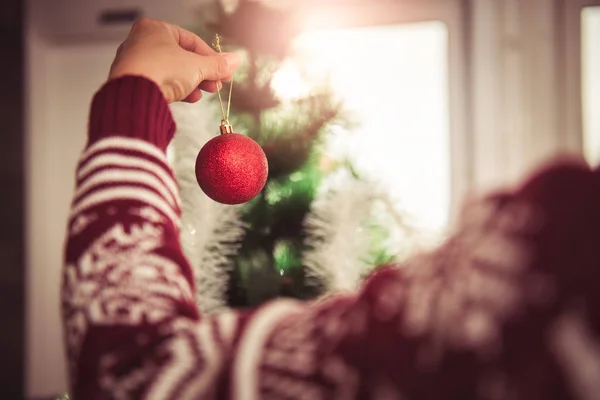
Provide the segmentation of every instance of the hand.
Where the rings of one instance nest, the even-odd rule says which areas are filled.
[[[238,55],[230,53],[219,54],[196,35],[179,27],[160,21],[144,18],[135,22],[127,38],[121,45],[118,50],[110,71],[109,80],[126,75],[134,75],[143,76],[155,82],[161,89],[168,103],[179,101],[196,102],[202,97],[202,91],[215,92],[221,81],[229,81],[234,70],[239,66],[241,61]]]

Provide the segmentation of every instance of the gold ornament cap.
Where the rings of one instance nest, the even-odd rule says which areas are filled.
[[[221,135],[227,134],[229,133],[233,133],[232,128],[232,127],[227,121],[223,120],[221,123],[220,127],[220,131]]]

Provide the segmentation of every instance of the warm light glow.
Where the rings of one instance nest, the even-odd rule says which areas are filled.
[[[293,63],[287,63],[278,71],[274,75],[272,81],[272,86],[275,93],[281,100],[291,100],[302,97],[307,95],[310,91],[305,81],[299,71]]]
[[[322,7],[316,10],[313,10],[302,15],[302,27],[305,32],[313,31],[323,29],[329,29],[339,27],[339,25],[343,23],[343,15],[339,9],[329,9],[325,7]]]
[[[284,100],[293,99],[308,94],[312,88],[328,80],[336,96],[343,100],[346,109],[361,125],[352,131],[332,135],[329,145],[330,155],[340,157],[348,154],[361,171],[379,180],[398,201],[399,207],[412,213],[420,226],[429,231],[438,231],[447,225],[450,197],[450,157],[449,140],[447,34],[445,25],[437,22],[415,24],[305,32],[297,39],[293,58],[276,74],[273,85],[276,94]]]
[[[584,149],[586,158],[594,167],[600,163],[600,46],[600,6],[583,8],[582,17],[582,105],[583,119]]]

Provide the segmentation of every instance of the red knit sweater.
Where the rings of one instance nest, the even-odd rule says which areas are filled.
[[[88,145],[77,167],[76,190],[68,225],[62,303],[73,396],[77,399],[308,399],[598,399],[600,393],[600,175],[577,163],[561,162],[544,169],[511,192],[489,196],[468,204],[455,233],[438,250],[415,258],[400,267],[384,269],[372,276],[359,293],[308,303],[279,299],[255,310],[202,316],[195,303],[192,271],[179,243],[180,203],[177,185],[164,153],[176,127],[159,89],[144,78],[126,77],[108,83],[95,96],[91,110]]]

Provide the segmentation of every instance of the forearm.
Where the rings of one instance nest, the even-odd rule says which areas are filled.
[[[92,102],[88,130],[88,146],[104,138],[126,137],[142,140],[156,147],[164,153],[175,132],[175,125],[168,105],[157,85],[151,81],[142,77],[130,76],[109,81],[97,92]]]
[[[176,318],[197,319],[192,272],[181,251],[179,242],[180,202],[177,185],[166,159],[165,150],[175,128],[168,106],[157,87],[150,81],[140,78],[127,77],[108,83],[95,95],[90,115],[88,143],[77,168],[75,193],[70,214],[66,247],[63,292],[63,310],[73,382],[99,383],[95,378],[102,377],[101,360],[118,350],[110,347],[133,346],[140,337],[151,337],[153,329],[166,321]],[[76,387],[75,393],[82,395],[82,387]]]
[[[249,314],[227,313],[208,318],[200,315],[196,306],[192,270],[182,252],[179,240],[180,213],[177,186],[163,153],[175,128],[168,109],[157,88],[146,80],[126,78],[103,87],[94,99],[90,117],[89,143],[78,166],[76,191],[68,227],[62,296],[63,315],[69,360],[72,394],[79,399],[134,399],[222,398],[230,392],[242,395],[249,385],[256,389],[253,374],[267,336],[276,322],[300,307],[294,302],[276,302]]]

